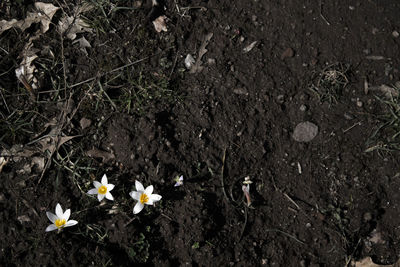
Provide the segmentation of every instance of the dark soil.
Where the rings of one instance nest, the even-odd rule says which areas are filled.
[[[0,173],[0,236],[0,260],[2,266],[53,265],[130,266],[135,263],[163,266],[342,266],[369,256],[378,264],[394,264],[400,257],[400,181],[398,152],[364,151],[376,143],[370,137],[380,124],[377,116],[385,112],[385,108],[372,92],[364,93],[365,79],[371,86],[390,85],[400,80],[400,39],[394,31],[400,32],[400,4],[397,0],[375,1],[214,1],[166,1],[156,8],[148,1],[137,7],[137,1],[114,1],[116,5],[137,8],[117,10],[101,30],[77,34],[85,37],[91,45],[86,54],[72,41],[64,39],[62,48],[59,34],[53,27],[34,44],[39,48],[50,46],[55,56],[53,64],[43,55],[36,63],[42,82],[34,102],[15,76],[14,70],[18,65],[18,56],[36,25],[26,31],[10,30],[0,35],[1,149],[16,151],[16,145],[21,145],[20,151],[35,151],[27,157],[11,157]],[[77,136],[60,147],[43,173],[39,167],[31,163],[34,157],[49,159],[49,155],[40,151],[37,139],[49,133],[51,126],[47,125],[54,117],[64,136]],[[345,73],[349,83],[334,92],[335,100],[321,99],[309,88],[321,72],[331,67]],[[135,216],[132,212],[135,201],[128,196],[136,180],[155,187],[155,192],[163,196],[162,201]],[[78,225],[57,233],[44,231],[49,223],[45,211],[54,211],[56,203],[72,210],[71,218],[78,220]],[[105,172],[116,188],[112,191],[115,201],[101,204],[85,194]],[[205,36],[213,33],[202,61],[203,70],[194,74],[185,70],[184,59],[189,53],[196,58]],[[311,142],[298,142],[291,138],[296,125],[307,120],[318,126],[318,135]],[[0,17],[21,19],[32,6],[32,0],[21,6],[5,1],[1,6]],[[163,14],[167,16],[168,32],[156,33],[151,21]],[[245,205],[241,183],[250,175],[252,206]],[[174,187],[175,175],[184,175],[184,186]],[[60,122],[62,111],[71,119],[70,123]],[[79,1],[72,1],[64,9],[68,13]],[[91,121],[90,126],[82,128],[80,123],[83,118]],[[94,10],[87,18],[102,18]],[[243,49],[256,41],[255,46],[247,53]],[[140,59],[144,60],[118,70],[114,70]],[[64,107],[68,103],[74,112]]]

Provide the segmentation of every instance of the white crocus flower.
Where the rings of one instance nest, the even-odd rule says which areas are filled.
[[[157,201],[158,201],[162,198],[160,195],[156,194],[152,194],[154,187],[151,185],[144,189],[143,185],[138,181],[135,181],[135,186],[137,191],[133,191],[128,194],[134,199],[138,201],[133,210],[133,214],[137,214],[144,208],[144,204],[151,205],[155,204],[153,203]]]
[[[94,181],[93,184],[96,187],[86,192],[89,194],[97,194],[97,197],[99,201],[103,200],[104,197],[110,200],[114,200],[114,199],[110,192],[114,187],[114,185],[112,184],[108,184],[108,180],[106,174],[104,174],[101,180],[101,183],[97,181]]]
[[[65,227],[67,227],[75,225],[78,223],[76,220],[69,220],[70,215],[72,210],[68,209],[64,212],[63,211],[60,204],[56,204],[56,211],[55,209],[56,215],[51,212],[46,212],[48,219],[53,223],[47,227],[45,231],[47,232],[52,231],[58,229],[59,231]]]

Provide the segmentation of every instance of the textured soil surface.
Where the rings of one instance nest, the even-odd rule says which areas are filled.
[[[93,266],[130,266],[134,263],[161,266],[349,266],[354,262],[369,256],[376,264],[393,264],[400,258],[400,173],[398,152],[378,150],[385,135],[371,137],[381,124],[380,115],[385,113],[385,105],[376,97],[380,91],[366,89],[395,84],[400,80],[400,4],[397,0],[321,1],[266,0],[234,1],[229,0],[191,1],[161,1],[157,7],[149,1],[112,1],[104,8],[108,18],[100,21],[102,26],[89,32],[78,33],[77,39],[84,36],[91,46],[82,49],[77,42],[61,37],[55,27],[63,12],[70,14],[79,1],[55,1],[54,5],[63,7],[54,17],[49,30],[33,43],[40,52],[50,47],[54,56],[39,52],[35,63],[40,87],[34,91],[34,100],[15,76],[23,46],[40,25],[34,25],[26,30],[11,29],[0,34],[0,153],[8,161],[0,171],[0,260],[2,266],[52,265]],[[136,202],[127,194],[134,189],[135,180],[154,187],[155,193],[162,195],[162,200],[135,215],[131,211]],[[49,223],[45,211],[54,211],[57,203],[72,210],[71,218],[80,223],[59,232],[44,232]],[[116,200],[99,202],[85,193],[105,172],[116,188],[111,192]],[[33,1],[0,2],[0,19],[21,19],[34,8]],[[338,81],[335,93],[310,90],[323,79]],[[56,137],[57,148],[52,155],[44,149],[42,139],[50,134]],[[242,188],[246,175],[254,182],[250,185],[251,206],[247,206]],[[157,32],[152,21],[165,14],[167,31]],[[188,70],[184,63],[189,53],[197,62]],[[174,188],[176,175],[184,175],[184,185]],[[85,16],[91,20],[101,16],[97,9]],[[125,6],[109,14],[107,7]]]

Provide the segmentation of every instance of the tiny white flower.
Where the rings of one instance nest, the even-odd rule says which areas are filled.
[[[58,203],[55,210],[56,213],[54,214],[51,212],[46,212],[48,219],[53,223],[47,227],[45,231],[47,232],[52,231],[58,229],[59,231],[65,227],[67,227],[75,225],[78,223],[76,220],[69,220],[70,215],[72,210],[68,209],[64,212],[63,211],[60,204]]]
[[[183,185],[183,175],[179,176],[180,177],[176,176],[174,180],[176,182],[174,186],[174,187],[178,187]]]
[[[143,186],[139,181],[135,181],[135,186],[137,191],[133,191],[128,194],[134,199],[138,201],[135,206],[133,210],[133,214],[137,214],[144,208],[144,204],[151,205],[155,204],[153,203],[157,201],[158,201],[162,198],[161,195],[156,194],[152,194],[154,187],[151,185],[147,187],[145,190]]]
[[[97,197],[99,201],[103,200],[104,197],[110,200],[115,200],[110,192],[114,187],[114,185],[112,184],[108,184],[108,180],[106,174],[104,174],[101,180],[101,183],[97,181],[94,181],[93,184],[96,187],[86,192],[89,194],[97,194]]]

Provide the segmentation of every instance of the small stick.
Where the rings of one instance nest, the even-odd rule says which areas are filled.
[[[330,24],[324,16],[323,17],[322,10],[322,1],[320,0],[320,15],[322,19],[326,22],[329,27],[330,25]]]
[[[224,169],[226,154],[226,147],[224,150],[222,161],[221,176],[220,176],[222,191],[223,189],[223,193],[228,202],[229,202],[229,198],[226,193],[225,189],[224,180]]]
[[[296,206],[298,210],[302,210],[301,209],[295,201],[285,193],[282,192],[283,195],[292,203]]]
[[[345,133],[357,126],[361,126],[361,121],[357,123],[356,123],[350,127],[344,130],[343,129],[343,133]]]

